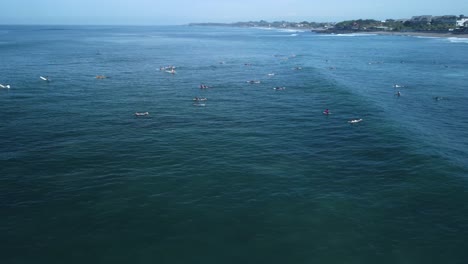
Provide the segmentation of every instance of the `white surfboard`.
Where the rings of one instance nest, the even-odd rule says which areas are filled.
[[[347,122],[353,124],[354,123],[358,123],[362,121],[362,119],[353,119],[355,120],[351,120]]]

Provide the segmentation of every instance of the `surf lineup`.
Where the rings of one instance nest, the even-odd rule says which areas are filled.
[[[205,97],[194,97],[192,100],[194,101],[193,106],[206,106],[206,103],[201,103],[208,99]],[[168,66],[160,67],[159,70],[165,72],[172,74],[176,74],[176,67],[172,65]],[[353,124],[359,123],[363,121],[363,118],[358,118],[347,121],[348,123]],[[134,115],[138,117],[144,116],[148,116],[149,112],[135,112]],[[249,84],[261,84],[261,80],[253,80],[245,81]],[[286,90],[286,87],[282,86],[277,86],[272,89],[276,91],[281,91]],[[8,84],[0,84],[0,88],[5,89],[9,89],[12,87]],[[103,75],[96,75],[95,78],[98,79],[106,79],[110,77]],[[49,82],[51,81],[49,77],[39,76],[42,81]],[[199,86],[200,89],[207,89],[212,87],[207,85],[206,85],[202,83]],[[393,84],[392,87],[395,88],[405,88],[405,85],[397,84]],[[331,114],[330,109],[325,109],[322,113],[327,116]],[[444,97],[437,96],[432,98],[436,101],[445,99]],[[401,97],[401,91],[397,91],[394,96]],[[302,67],[298,66],[293,68],[293,70],[302,70]],[[274,73],[269,73],[266,75],[271,77],[277,75]],[[245,63],[244,66],[251,66],[254,64],[249,63]],[[220,63],[225,65],[225,62]]]

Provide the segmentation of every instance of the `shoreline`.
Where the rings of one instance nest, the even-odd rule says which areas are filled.
[[[444,33],[422,32],[400,32],[378,31],[367,31],[363,32],[355,31],[357,32],[336,33],[333,34],[367,34],[371,35],[374,34],[378,35],[397,36],[405,36],[422,37],[426,37],[447,38],[468,38],[468,34],[460,34]],[[316,33],[323,34],[329,34],[331,33],[318,32]]]
[[[468,34],[462,34],[442,33],[421,32],[394,32],[379,31],[375,32],[368,32],[371,34],[385,35],[406,36],[413,36],[430,37],[451,38],[468,38]]]

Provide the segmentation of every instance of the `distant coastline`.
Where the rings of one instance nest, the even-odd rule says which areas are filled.
[[[296,22],[281,21],[269,22],[264,20],[256,21],[228,23],[192,23],[188,26],[216,26],[239,27],[264,28],[275,29],[285,29],[301,31],[308,31],[323,34],[371,34],[386,35],[409,36],[434,37],[445,37],[468,38],[468,18],[463,15],[457,16],[449,15],[443,16],[414,16],[410,19],[388,19],[384,21],[380,21],[371,19],[365,19],[351,20],[339,22],[306,22],[308,21]]]

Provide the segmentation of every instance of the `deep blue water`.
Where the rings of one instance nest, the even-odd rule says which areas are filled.
[[[468,39],[362,35],[319,35],[308,32],[212,27],[114,27],[0,26],[0,84],[11,84],[11,89],[0,89],[0,263],[350,263],[468,263]],[[177,67],[174,76],[158,69],[169,64]],[[206,97],[205,106],[193,105],[194,96]],[[134,112],[147,112],[149,116],[135,117]],[[361,123],[349,124],[347,120],[362,118]],[[38,76],[48,76],[50,82],[41,81]],[[261,84],[248,84],[248,80],[260,80]],[[276,86],[285,86],[286,90],[274,91]],[[199,89],[201,82],[212,88]],[[106,75],[107,79],[95,79],[96,75]],[[328,107],[332,115],[321,114]],[[406,86],[394,89],[393,84]]]

